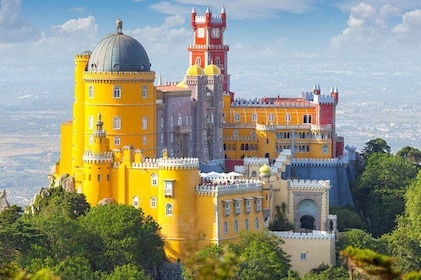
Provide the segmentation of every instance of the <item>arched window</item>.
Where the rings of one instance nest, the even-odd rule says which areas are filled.
[[[166,212],[165,211],[166,215],[167,216],[172,216],[173,212],[173,205],[169,203],[167,203],[165,208]]]
[[[152,173],[151,176],[151,186],[158,186],[158,175],[156,173]]]
[[[113,98],[117,98],[115,99],[121,98],[121,88],[117,86],[115,86],[113,92]]]
[[[252,115],[252,122],[257,122],[257,115],[258,114],[254,113]]]
[[[113,117],[113,129],[116,130],[120,130],[121,128],[121,118],[117,116],[115,117]]]
[[[182,126],[182,115],[179,111],[177,119],[177,124],[178,126]]]
[[[119,144],[120,146],[120,137],[114,137],[114,145],[118,146]]]
[[[147,136],[143,136],[143,140],[142,138],[143,145],[147,145]]]
[[[328,150],[328,146],[327,145],[323,145],[322,148],[322,152],[323,154],[327,154],[329,149]]]
[[[139,208],[140,204],[139,206],[139,197],[135,196],[133,198],[132,204],[135,208]]]
[[[90,85],[89,88],[89,93],[88,94],[89,98],[93,98],[94,96],[94,89],[93,85]]]
[[[245,229],[248,230],[249,226],[249,222],[247,218],[246,218],[244,222]]]
[[[274,116],[271,112],[271,114],[269,114],[269,119],[268,117],[269,121],[269,122],[273,122],[274,120]]]
[[[147,92],[148,94],[147,88],[146,84],[145,86],[144,84],[142,87],[142,98],[147,98]]]
[[[259,220],[256,216],[255,221],[255,228],[258,229],[259,229]]]
[[[152,208],[156,208],[156,201],[157,201],[156,197],[151,197],[150,200],[150,207]]]
[[[94,117],[92,116],[88,116],[88,127],[89,129],[93,129],[94,127]]]
[[[174,122],[174,118],[172,114],[170,117],[170,125],[172,128],[174,123],[172,122]]]
[[[237,234],[238,230],[238,222],[236,219],[234,222],[234,232],[236,232]]]
[[[228,234],[228,225],[226,221],[224,223],[224,228],[223,231],[224,229],[224,234]]]
[[[290,114],[286,114],[285,117],[285,122],[290,122],[291,120],[291,115]]]
[[[147,116],[143,116],[142,121],[142,129],[146,130],[147,128],[148,130],[148,118]]]

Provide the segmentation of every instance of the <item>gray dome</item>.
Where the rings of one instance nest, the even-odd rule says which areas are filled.
[[[113,34],[108,35],[100,41],[91,54],[88,65],[88,71],[93,72],[135,72],[150,71],[150,67],[151,65],[147,53],[141,44],[135,39],[122,33],[120,28],[118,32]]]

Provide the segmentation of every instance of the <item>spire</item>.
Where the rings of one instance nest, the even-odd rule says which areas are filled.
[[[226,12],[225,13],[225,8],[226,7],[222,6],[221,14],[225,14]]]
[[[116,21],[116,25],[117,33],[121,34],[123,33],[122,30],[122,20],[120,18]]]
[[[331,86],[330,91],[331,94],[335,93],[334,92],[333,86]]]
[[[209,6],[207,6],[206,13],[211,13]]]
[[[105,135],[105,131],[103,129],[103,123],[101,119],[102,118],[101,113],[98,113],[98,119],[96,125],[96,131],[94,131],[94,136],[97,137],[104,137]]]
[[[194,14],[196,14],[196,10],[194,6],[193,5],[191,13]]]

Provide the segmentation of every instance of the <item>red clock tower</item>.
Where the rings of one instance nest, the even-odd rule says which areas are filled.
[[[230,86],[227,63],[228,64],[227,54],[229,50],[229,45],[224,45],[223,36],[226,26],[226,17],[225,8],[223,7],[219,16],[213,16],[209,8],[207,8],[205,16],[197,16],[195,8],[192,9],[191,18],[191,26],[194,32],[193,37],[194,44],[188,46],[188,50],[190,54],[190,65],[198,64],[203,68],[210,64],[214,64],[218,66],[224,76],[224,80],[223,87],[224,91],[230,92],[229,91]]]

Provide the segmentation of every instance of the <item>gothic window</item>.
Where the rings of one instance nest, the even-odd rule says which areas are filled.
[[[89,98],[93,98],[94,96],[94,89],[93,85],[90,85],[89,88],[88,94]]]
[[[121,118],[117,116],[115,117],[113,117],[113,129],[116,130],[120,130],[121,128]]]
[[[244,222],[245,229],[248,230],[249,226],[249,222],[247,218],[246,218]]]
[[[170,117],[170,126],[173,127],[174,118],[172,114]]]
[[[261,211],[261,199],[259,198],[257,199],[256,200],[256,211],[259,212]]]
[[[118,146],[119,144],[120,146],[120,137],[114,137],[114,145]]]
[[[219,66],[220,64],[220,57],[216,57],[214,63],[214,64]]]
[[[235,212],[237,215],[240,214],[241,207],[240,206],[240,202],[241,201],[237,200],[235,202]]]
[[[248,199],[246,201],[246,213],[250,213],[251,211],[251,201],[252,200]],[[257,177],[257,174],[256,175]]]
[[[164,119],[162,116],[160,119],[160,128],[163,128],[164,126]]]
[[[235,122],[239,122],[240,120],[240,114],[239,113],[235,113],[234,116],[234,120]]]
[[[259,229],[259,220],[256,216],[255,221],[255,229]]]
[[[252,122],[257,122],[257,115],[258,114],[254,113],[252,115]]]
[[[147,145],[147,136],[143,136],[143,137],[142,141],[143,145]]]
[[[151,197],[150,200],[150,207],[152,208],[156,208],[156,197]]]
[[[223,231],[224,229],[224,234],[228,234],[228,225],[226,221],[224,223]]]
[[[230,203],[229,201],[225,201],[224,204],[224,212],[225,216],[228,216],[230,213]]]
[[[182,115],[179,111],[177,119],[177,124],[178,126],[182,126]]]
[[[273,122],[274,120],[274,116],[271,112],[271,114],[269,114],[268,118],[269,116],[268,120],[269,118],[269,122]]]
[[[164,195],[167,196],[173,196],[173,183],[175,183],[171,180],[168,180],[164,181]]]
[[[238,230],[238,222],[236,219],[234,222],[234,232],[236,232],[237,234]]]
[[[148,118],[147,116],[143,116],[142,121],[142,129],[146,130],[147,128],[148,130]]]
[[[303,115],[303,122],[304,124],[309,123],[311,123],[312,122],[311,117],[311,115]]]
[[[201,65],[201,58],[200,57],[196,57],[196,62],[195,60],[196,64],[195,62],[196,65]]]
[[[291,120],[291,116],[288,112],[285,116],[285,122],[290,122]]]
[[[148,90],[147,92],[147,87],[148,86],[144,85],[142,87],[142,98],[147,98]]]
[[[135,196],[133,198],[132,204],[135,208],[139,208],[139,197]]]
[[[94,126],[94,117],[92,116],[88,116],[88,128],[92,130]]]
[[[117,99],[121,98],[121,88],[117,86],[115,86],[113,90],[113,96],[116,100]]]
[[[172,216],[173,212],[173,205],[171,203],[167,203],[165,209],[166,213],[165,211],[166,216]]]
[[[158,184],[158,175],[156,173],[152,173],[151,176],[151,186],[157,186]]]

